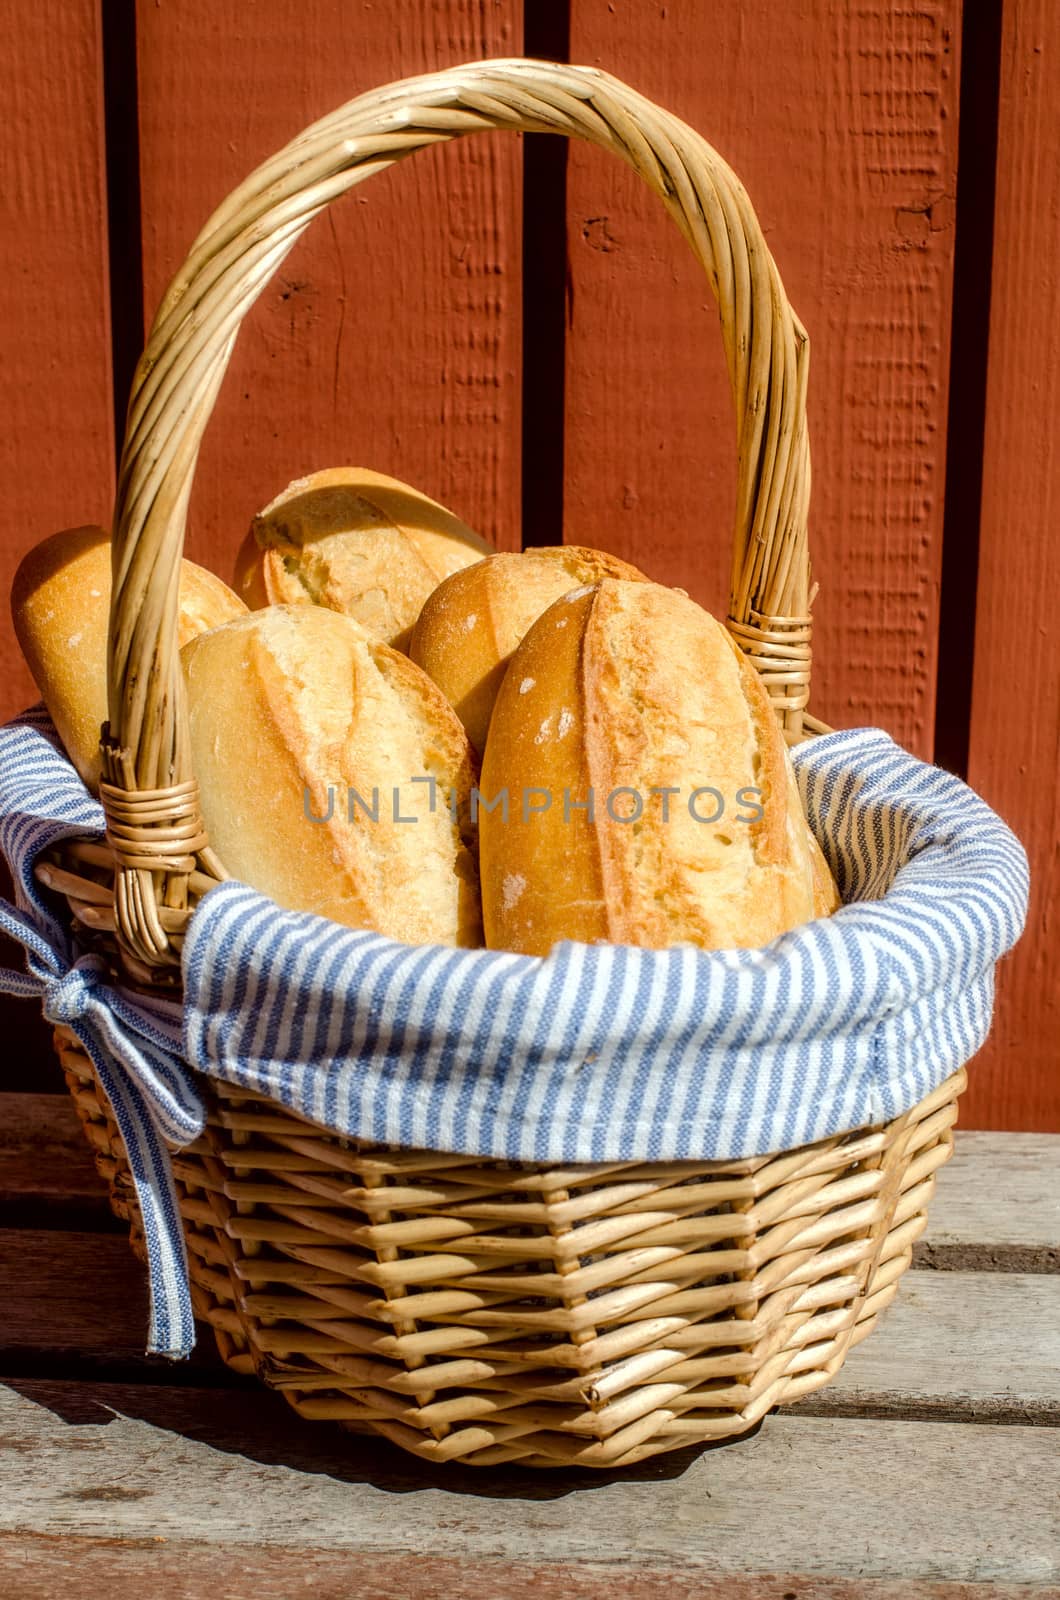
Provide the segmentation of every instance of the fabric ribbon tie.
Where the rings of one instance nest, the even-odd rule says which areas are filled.
[[[150,1277],[150,1326],[147,1353],[184,1359],[196,1342],[186,1252],[168,1146],[182,1148],[197,1138],[204,1125],[204,1108],[180,1062],[180,1020],[167,1018],[162,1008],[128,996],[107,981],[108,967],[102,955],[84,954],[71,962],[26,914],[0,898],[0,930],[26,948],[27,972],[0,968],[0,993],[39,998],[46,1021],[71,1030],[89,1055],[111,1107],[128,1155],[142,1223]]]
[[[79,958],[60,978],[41,988],[42,1012],[45,1020],[57,1026],[72,1027],[86,1015],[92,1002],[93,992],[107,971],[102,957],[90,954]]]

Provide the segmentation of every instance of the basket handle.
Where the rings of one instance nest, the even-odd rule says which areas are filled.
[[[180,932],[191,895],[225,872],[208,846],[194,781],[177,641],[178,583],[186,516],[198,450],[242,320],[312,218],[354,185],[418,150],[477,131],[502,128],[580,137],[622,157],[662,199],[707,274],[718,305],[737,423],[738,483],[728,626],[760,671],[789,741],[803,737],[810,668],[810,579],[806,535],[810,474],[805,412],[809,347],[739,179],[699,134],[614,78],[593,68],[514,59],[484,61],[398,82],[357,98],[310,127],[241,184],[208,221],[162,300],[133,381],[117,487],[108,660],[108,723],[103,727],[101,792],[116,860],[115,911],[122,952],[153,968],[179,965]]]

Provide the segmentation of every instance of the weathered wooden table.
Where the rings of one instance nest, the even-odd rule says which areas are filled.
[[[611,1595],[618,1586],[634,1600],[789,1600],[1060,1596],[1060,1275],[1060,1137],[958,1133],[955,1158],[940,1176],[930,1231],[894,1305],[833,1386],[766,1422],[752,1440],[676,1453],[619,1473],[435,1470],[381,1442],[298,1421],[278,1397],[232,1376],[206,1345],[179,1367],[145,1359],[146,1295],[141,1272],[110,1213],[66,1096],[3,1095],[0,1161],[0,1591],[3,1600],[98,1594],[108,1600],[292,1600],[292,1596],[475,1600]]]

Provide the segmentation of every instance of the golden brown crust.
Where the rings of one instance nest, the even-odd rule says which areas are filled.
[[[411,943],[482,944],[474,839],[467,824],[473,767],[464,732],[441,693],[407,659],[375,639],[355,621],[318,607],[272,606],[195,640],[181,653],[188,693],[193,761],[210,840],[228,870],[288,908],[309,911],[352,926],[368,927]],[[458,796],[458,824],[452,821],[445,801],[450,790]]]
[[[424,601],[445,577],[489,555],[493,548],[444,507],[399,480],[362,468],[333,468],[296,480],[255,517],[236,561],[236,589],[253,610],[272,603],[315,604],[351,616],[384,641],[403,649]]]
[[[42,541],[25,556],[16,573],[11,592],[12,619],[21,648],[62,741],[78,773],[93,792],[99,788],[99,731],[107,715],[106,656],[111,577],[110,538],[101,527],[88,526],[56,533]],[[186,559],[181,566],[178,638],[181,645],[196,634],[246,613],[246,606],[220,578]]]
[[[756,947],[817,914],[813,849],[783,739],[761,684],[723,628],[685,595],[656,585],[608,579],[587,591],[566,596],[543,614],[514,653],[494,710],[483,767],[483,789],[492,794],[505,783],[513,795],[529,787],[549,788],[553,795],[552,811],[506,829],[496,813],[480,818],[484,920],[488,944],[544,955],[559,938],[600,939],[657,948],[688,942],[705,948]],[[561,802],[564,788],[595,803],[592,824],[582,814],[564,823]]]
[[[440,686],[464,724],[474,749],[483,751],[493,706],[511,656],[531,625],[556,599],[571,589],[612,577],[635,581],[647,581],[638,570],[611,554],[586,547],[567,545],[496,554],[446,579],[426,601],[412,634],[408,653]]]
[[[574,590],[556,601],[532,627],[512,659],[517,665],[502,681],[483,760],[481,790],[487,804],[499,808],[479,811],[479,830],[485,939],[488,946],[544,955],[558,937],[593,942],[609,938],[604,872],[598,832],[578,804],[586,799],[589,784],[582,657],[585,626],[596,590]],[[507,819],[499,804],[504,791],[510,796]],[[539,811],[547,794],[552,803]],[[573,803],[565,813],[564,795]]]

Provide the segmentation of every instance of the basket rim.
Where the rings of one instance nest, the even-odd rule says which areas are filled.
[[[331,1127],[348,1136],[388,1141],[400,1125],[404,1144],[439,1145],[434,1126],[463,1128],[453,1152],[532,1160],[738,1159],[876,1121],[974,1054],[988,1029],[993,964],[1018,936],[1026,910],[1026,858],[1010,830],[959,780],[909,756],[878,730],[859,730],[812,741],[797,754],[811,815],[832,796],[861,820],[840,826],[836,862],[849,902],[829,918],[802,925],[759,950],[646,949],[565,942],[544,957],[406,943],[285,909],[242,884],[219,886],[191,920],[184,960],[186,991],[180,1011],[186,1058],[218,1079],[269,1090],[296,1109],[313,1105],[313,1094],[361,1095]],[[863,856],[858,841],[872,838],[882,816],[891,830],[894,882],[878,900],[875,859]],[[705,1130],[696,1120],[706,1107],[724,1105],[723,1079],[736,1085],[733,1117]],[[70,876],[55,878],[48,863],[39,876],[75,900]],[[313,1032],[323,1014],[340,1029],[333,1044]],[[104,846],[76,844],[67,849],[106,855]],[[807,1072],[817,1086],[804,1094]]]

